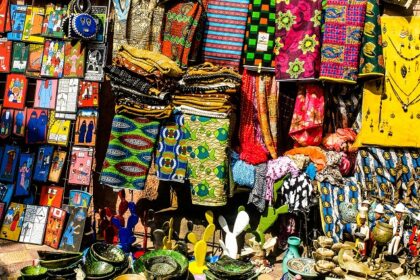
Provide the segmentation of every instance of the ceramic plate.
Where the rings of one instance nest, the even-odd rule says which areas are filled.
[[[291,259],[287,262],[287,266],[290,272],[291,271],[294,275],[298,274],[304,277],[317,277],[317,273],[315,270],[315,261],[314,259],[304,258],[293,258],[295,259]]]

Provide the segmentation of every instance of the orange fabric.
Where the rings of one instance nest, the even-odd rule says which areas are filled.
[[[305,147],[295,148],[290,150],[285,153],[286,156],[291,155],[295,155],[300,154],[308,156],[311,160],[316,166],[318,171],[322,170],[326,166],[327,160],[326,156],[321,148],[313,146],[307,146],[309,147]]]

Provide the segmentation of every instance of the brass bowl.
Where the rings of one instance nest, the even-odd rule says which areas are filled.
[[[316,249],[321,248],[326,248],[330,249],[333,244],[333,239],[326,236],[319,236],[318,239],[314,241],[314,246]]]
[[[335,254],[334,251],[331,250],[326,248],[319,248],[313,253],[313,258],[314,256],[315,260],[332,260]]]
[[[393,229],[392,225],[387,224],[382,222],[378,222],[375,226],[373,230],[373,234],[375,241],[379,244],[384,245],[386,244],[392,239],[393,235]]]

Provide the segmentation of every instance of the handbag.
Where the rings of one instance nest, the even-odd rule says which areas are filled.
[[[98,31],[98,19],[91,15],[92,10],[92,6],[90,0],[72,0],[69,5],[68,11],[68,15],[63,21],[63,25],[62,27],[64,32],[68,38],[77,39],[87,40],[94,39]]]

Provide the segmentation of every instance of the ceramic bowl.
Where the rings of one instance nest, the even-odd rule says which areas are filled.
[[[89,277],[107,277],[114,274],[115,271],[114,266],[106,262],[100,261],[94,261],[92,262],[90,261],[85,263],[84,270],[86,272],[86,276]]]
[[[334,251],[326,248],[318,248],[316,251],[316,252],[320,257],[320,259],[327,260],[331,260],[334,256],[335,255]]]
[[[333,244],[333,239],[326,236],[319,236],[318,239],[314,241],[314,246],[316,249],[321,248],[326,248],[330,249]]]
[[[353,203],[348,202],[344,202],[340,204],[339,209],[341,217],[342,222],[345,223],[356,223],[356,218],[358,213],[356,205],[351,204]]]
[[[221,278],[227,277],[231,277],[250,276],[255,274],[254,269],[253,271],[254,266],[249,262],[245,262],[238,260],[233,259],[227,256],[223,256],[215,263],[208,263],[207,265],[210,271],[215,274]]]
[[[125,275],[121,275],[113,279],[116,280],[146,280],[146,277],[142,275],[136,274],[123,274]]]
[[[178,252],[170,250],[157,250],[153,251],[150,251],[145,254],[134,262],[133,266],[136,273],[144,272],[147,279],[185,279],[188,274],[188,259],[183,255]],[[165,268],[164,269],[157,271],[159,268],[159,261],[161,265],[164,261],[169,261],[161,268]],[[171,271],[169,278],[165,274],[164,270]]]
[[[300,275],[305,279],[314,279],[319,276],[315,270],[315,261],[314,259],[306,258],[293,258],[295,259],[290,259],[287,263],[289,277],[293,276],[294,277],[299,274]]]
[[[23,268],[22,268],[20,272],[21,272],[22,279],[29,279],[34,280],[47,279],[47,273],[48,269],[44,267],[40,266],[27,266]]]
[[[119,265],[123,264],[126,260],[126,257],[124,253],[121,249],[116,246],[108,244],[98,242],[98,243],[93,244],[90,248],[89,252],[93,258],[95,260],[107,262],[114,265]]]
[[[82,259],[82,253],[76,252],[78,253],[68,253],[45,251],[38,251],[38,254],[40,258],[40,263],[39,261],[40,266],[46,267],[50,270],[59,269],[63,269],[73,265],[75,263],[76,263]]]
[[[317,272],[325,274],[330,272],[337,266],[332,262],[324,260],[320,260],[316,262],[315,269]]]
[[[392,225],[387,224],[382,222],[378,222],[375,226],[373,230],[373,236],[377,243],[382,244],[386,244],[392,239],[393,233],[393,229]]]

